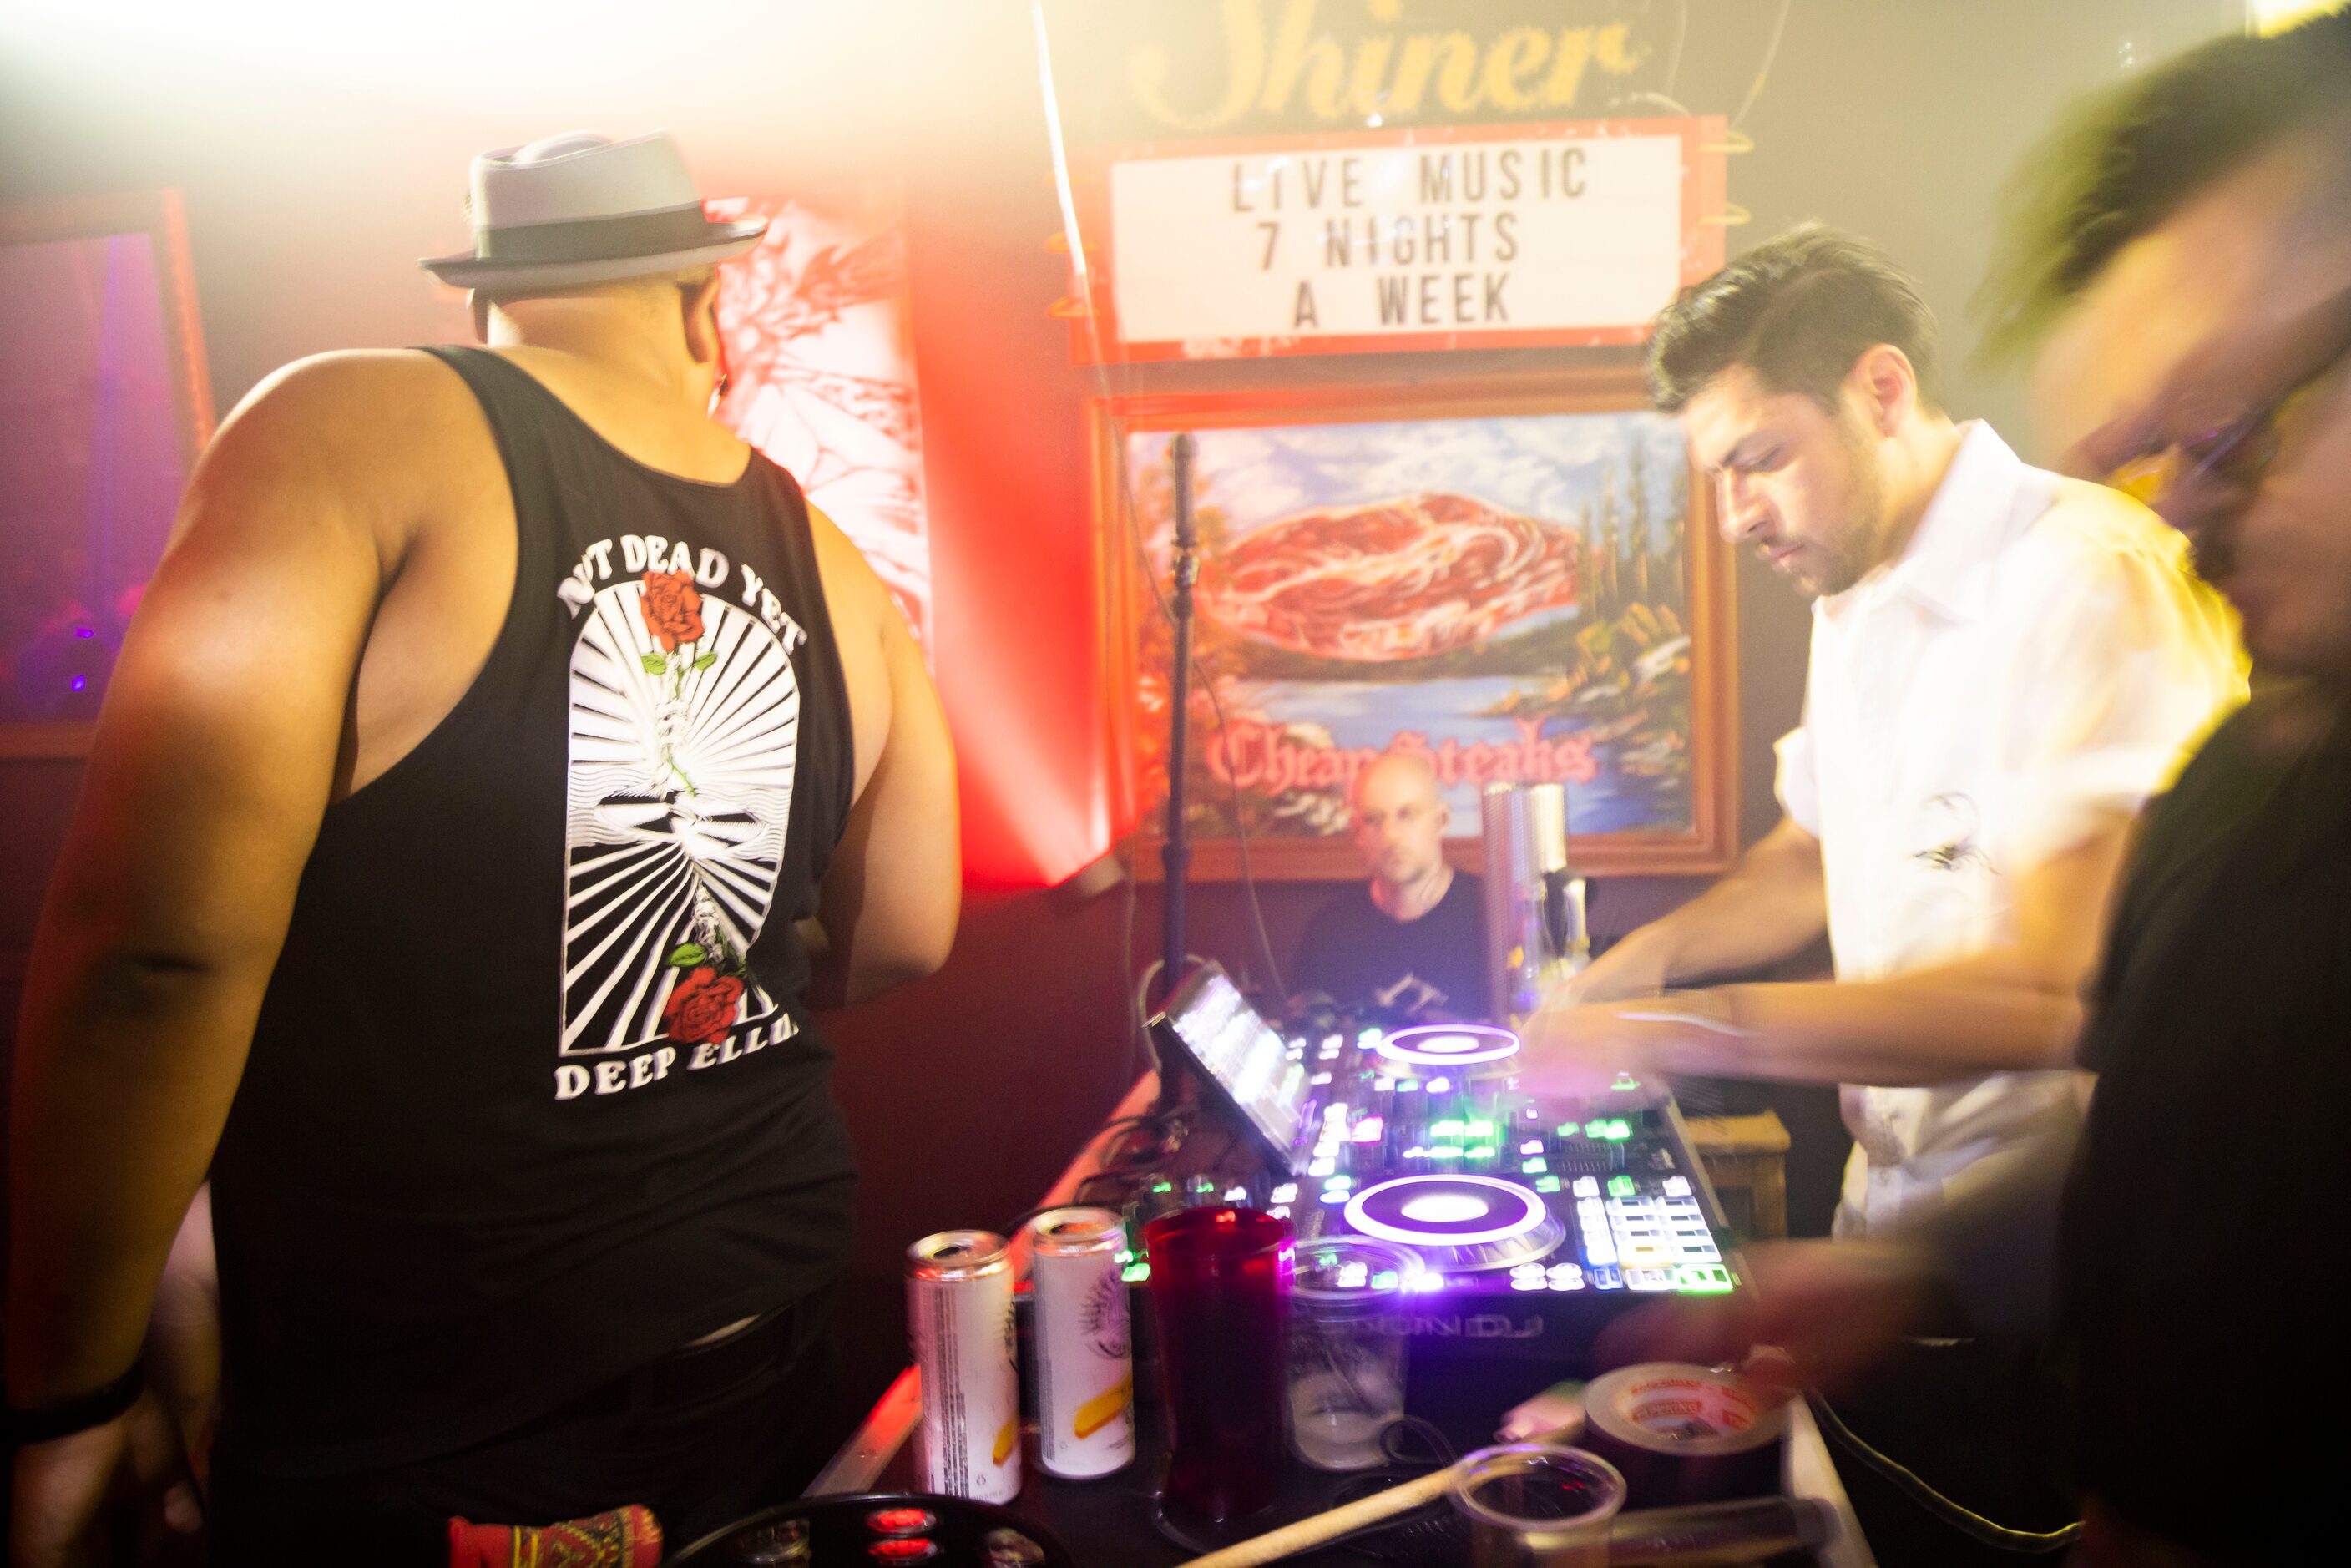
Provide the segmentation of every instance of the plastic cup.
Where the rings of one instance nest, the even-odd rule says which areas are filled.
[[[1383,1462],[1382,1431],[1404,1413],[1406,1338],[1395,1308],[1409,1282],[1424,1268],[1416,1256],[1399,1245],[1352,1236],[1330,1236],[1303,1242],[1297,1246],[1290,1338],[1288,1396],[1291,1448],[1307,1464],[1328,1470],[1359,1470]]]
[[[1283,1464],[1284,1322],[1291,1285],[1293,1233],[1288,1221],[1254,1210],[1223,1207],[1184,1210],[1152,1221],[1144,1233],[1150,1266],[1149,1298],[1156,1332],[1169,1455],[1160,1506],[1171,1522],[1214,1526],[1254,1513],[1271,1503]]]
[[[1610,1524],[1625,1502],[1625,1479],[1604,1458],[1578,1448],[1527,1444],[1486,1448],[1466,1456],[1450,1496],[1455,1507],[1470,1523],[1472,1568],[1607,1568]]]

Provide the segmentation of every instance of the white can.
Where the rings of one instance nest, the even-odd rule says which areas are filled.
[[[920,1374],[922,1412],[919,1462],[923,1490],[987,1502],[1009,1502],[1019,1494],[1021,1477],[1019,1395],[1015,1359],[1011,1271],[1003,1238],[985,1230],[951,1230],[925,1237],[908,1250],[908,1314],[913,1357]]]
[[[1125,1229],[1119,1215],[1107,1209],[1073,1207],[1048,1211],[1034,1221],[1032,1273],[1040,1468],[1058,1478],[1086,1479],[1108,1475],[1130,1464],[1135,1455],[1128,1301],[1121,1268]]]

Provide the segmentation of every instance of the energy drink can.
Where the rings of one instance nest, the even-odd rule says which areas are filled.
[[[1003,1237],[981,1230],[949,1230],[914,1242],[908,1254],[908,1312],[913,1358],[920,1372],[922,1409],[919,1463],[923,1490],[992,1503],[1009,1502],[1020,1486],[1020,1435],[1010,1267]]]
[[[1082,1479],[1110,1474],[1131,1463],[1135,1453],[1128,1303],[1120,1259],[1126,1240],[1122,1218],[1108,1209],[1074,1207],[1049,1211],[1034,1220],[1032,1273],[1040,1467],[1053,1476]]]

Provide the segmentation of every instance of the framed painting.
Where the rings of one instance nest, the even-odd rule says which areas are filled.
[[[0,757],[71,757],[85,753],[123,631],[163,548],[189,469],[212,432],[213,413],[180,207],[174,192],[151,191],[0,208],[0,393],[8,410],[0,434]]]
[[[1356,771],[1391,749],[1426,752],[1451,811],[1451,859],[1481,870],[1478,797],[1487,783],[1552,781],[1566,787],[1573,863],[1584,874],[1709,873],[1726,868],[1737,852],[1735,633],[1730,564],[1676,421],[1648,410],[1635,367],[1617,366],[1541,378],[1109,399],[1092,406],[1112,729],[1123,764],[1122,821],[1136,825],[1130,859],[1140,874],[1155,877],[1167,792],[1174,434],[1191,433],[1198,557],[1187,811],[1198,877],[1254,876],[1337,880],[1364,874],[1348,836],[1348,787]]]

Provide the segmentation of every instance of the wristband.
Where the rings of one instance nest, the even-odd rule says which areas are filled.
[[[114,1380],[95,1390],[34,1407],[21,1407],[11,1402],[5,1412],[5,1438],[11,1447],[19,1447],[53,1440],[106,1425],[130,1411],[145,1388],[143,1359],[135,1359],[128,1370]]]

